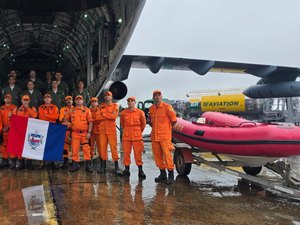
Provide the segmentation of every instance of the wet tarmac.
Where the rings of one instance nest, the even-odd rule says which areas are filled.
[[[83,165],[79,172],[71,173],[66,170],[28,170],[18,171],[7,169],[0,170],[0,225],[13,224],[63,224],[67,225],[88,224],[273,224],[300,224],[300,201],[289,199],[279,194],[269,192],[258,186],[250,185],[244,181],[240,181],[235,177],[204,166],[199,167],[193,166],[192,171],[188,177],[177,176],[174,185],[155,184],[154,179],[160,172],[155,167],[150,148],[150,143],[146,143],[146,152],[144,156],[144,170],[147,176],[145,180],[139,181],[137,174],[137,169],[135,165],[131,165],[131,175],[129,179],[112,175],[112,164],[106,175],[100,175],[95,171],[91,174],[86,173]]]

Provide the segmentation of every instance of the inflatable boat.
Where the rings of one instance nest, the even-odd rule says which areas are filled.
[[[273,158],[264,161],[273,161],[273,159],[300,155],[300,127],[292,125],[256,123],[239,117],[223,113],[215,112],[205,112],[197,122],[192,122],[179,118],[173,128],[173,138],[178,140],[198,149],[218,154],[224,154],[241,157],[252,157]],[[260,165],[266,162],[261,162]]]

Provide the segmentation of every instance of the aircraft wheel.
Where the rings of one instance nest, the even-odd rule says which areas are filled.
[[[179,175],[188,175],[190,173],[192,164],[190,163],[186,163],[183,156],[182,151],[180,149],[176,149],[174,155],[174,161],[176,168],[177,171]]]
[[[246,166],[242,167],[245,173],[249,175],[255,176],[261,172],[262,168],[262,166],[256,167],[249,167]]]

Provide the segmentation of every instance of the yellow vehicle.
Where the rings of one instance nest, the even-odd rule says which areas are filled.
[[[187,108],[188,114],[192,117],[196,117],[200,116],[203,112],[210,111],[224,112],[233,114],[243,116],[250,119],[258,119],[259,115],[263,114],[263,104],[261,100],[254,99],[250,99],[246,98],[244,94],[229,94],[227,95],[213,95],[203,96],[199,99],[190,99]]]

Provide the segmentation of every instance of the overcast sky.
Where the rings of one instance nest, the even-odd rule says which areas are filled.
[[[147,0],[145,7],[125,53],[126,54],[147,55],[177,57],[214,60],[266,64],[300,67],[300,1],[296,0],[250,0],[246,1],[236,0],[160,0]],[[126,82],[129,90],[127,96],[135,95],[139,100],[151,98],[153,89],[161,89],[165,97],[172,99],[187,99],[186,94],[192,90],[198,90],[232,88],[244,88],[256,83],[259,78],[247,75],[209,73],[203,77],[192,72],[176,71],[170,71],[164,70],[155,75],[148,70],[136,69],[131,69],[129,78]],[[124,105],[125,101],[119,103]]]

